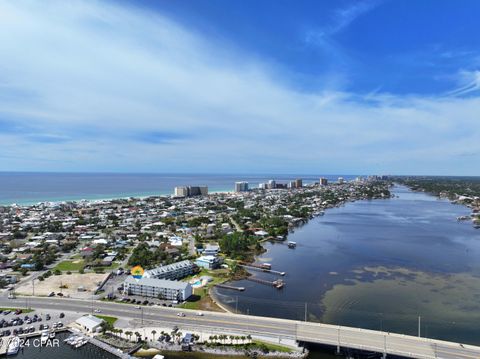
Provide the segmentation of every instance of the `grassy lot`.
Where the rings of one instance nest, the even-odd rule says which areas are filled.
[[[212,270],[202,269],[199,273],[194,276],[190,276],[184,279],[184,281],[190,281],[194,277],[199,278],[202,276],[209,276],[213,279],[206,286],[199,288],[194,288],[192,297],[186,302],[180,305],[179,308],[182,308],[196,310],[205,310],[222,311],[213,301],[210,297],[208,293],[210,288],[219,283],[222,283],[228,280],[228,269],[222,269]]]
[[[53,270],[57,269],[61,271],[78,271],[84,267],[84,261],[82,260],[77,260],[73,261],[69,260],[65,260],[57,264]]]
[[[22,310],[22,313],[29,313],[33,311],[32,309],[16,308],[0,308],[0,311],[7,311],[5,310],[15,311],[19,309]]]
[[[275,344],[267,342],[257,340],[253,340],[252,343],[254,345],[258,347],[267,347],[269,351],[273,351],[280,352],[288,353],[293,352],[291,351],[293,350],[288,347],[277,344]]]
[[[109,316],[99,315],[95,315],[95,317],[102,319],[106,322],[113,326],[115,322],[116,322],[118,318],[117,317]]]

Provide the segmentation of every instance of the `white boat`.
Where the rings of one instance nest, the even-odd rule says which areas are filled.
[[[79,348],[84,345],[88,342],[88,340],[84,338],[82,338],[75,344],[75,348]]]
[[[157,354],[151,359],[164,359],[165,357],[163,355]]]
[[[13,337],[10,341],[7,348],[7,355],[16,355],[18,352],[20,348],[20,339],[17,337]]]
[[[297,244],[296,242],[290,241],[288,243],[288,247],[291,248],[295,248]]]

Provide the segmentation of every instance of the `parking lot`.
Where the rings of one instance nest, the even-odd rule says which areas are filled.
[[[43,313],[36,313],[36,311],[28,312],[24,312],[23,310],[19,309],[15,311],[6,309],[7,310],[0,310],[0,337],[16,335],[30,334],[44,330],[61,329],[67,324],[74,320],[71,314],[67,316],[63,313],[59,311],[54,311]]]

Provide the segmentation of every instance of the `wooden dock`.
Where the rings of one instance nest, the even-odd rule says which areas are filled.
[[[272,286],[278,289],[282,289],[283,288],[285,284],[283,281],[284,280],[279,279],[272,281],[270,281],[254,277],[248,277],[247,280],[255,282],[266,285]]]
[[[238,264],[240,266],[247,269],[255,270],[264,272],[278,275],[285,276],[286,272],[277,271],[275,270],[269,269],[265,267],[262,267],[258,265],[254,265]]]
[[[223,284],[217,284],[216,286],[220,288],[235,290],[240,291],[245,291],[245,287],[239,287]]]
[[[121,350],[113,347],[93,337],[91,337],[85,336],[88,340],[88,342],[118,357],[118,358],[125,359],[133,359],[135,358],[128,353],[126,353],[122,352]]]

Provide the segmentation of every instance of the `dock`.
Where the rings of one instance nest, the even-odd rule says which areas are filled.
[[[282,289],[283,288],[285,284],[283,281],[284,280],[279,279],[272,281],[270,281],[254,277],[248,277],[247,280],[255,282],[266,285],[272,286],[278,289]]]
[[[245,291],[245,287],[239,287],[223,284],[217,284],[216,286],[220,288],[235,290],[240,291]]]
[[[126,353],[122,352],[121,350],[113,347],[93,337],[88,337],[87,335],[88,342],[112,354],[121,359],[133,359],[135,358],[128,353]]]
[[[256,270],[264,272],[278,275],[283,276],[285,276],[286,272],[283,272],[265,268],[260,267],[256,266],[248,265],[238,265],[247,269]]]

